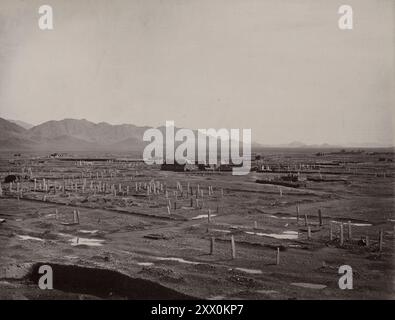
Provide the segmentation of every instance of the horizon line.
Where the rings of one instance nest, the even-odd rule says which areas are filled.
[[[282,142],[270,144],[265,142],[257,142],[256,140],[251,142],[254,144],[258,144],[264,148],[294,148],[296,149],[324,147],[323,145],[329,145],[325,148],[395,148],[395,143],[367,142],[338,143],[319,142],[313,143],[306,143],[302,141],[298,140],[294,140],[289,142]],[[51,121],[60,122],[65,120],[69,120],[86,121],[97,125],[102,123],[107,124],[112,126],[123,125],[130,125],[141,128],[147,127],[152,128],[158,128],[162,127],[162,126],[157,127],[150,125],[138,125],[131,123],[111,123],[107,121],[101,121],[97,122],[83,118],[72,118],[54,119],[46,120],[37,124],[34,124],[28,121],[17,119],[13,119],[0,115],[0,117],[7,121],[20,121],[35,127]],[[288,145],[295,144],[295,143],[304,145],[294,147]],[[199,130],[199,128],[188,128],[194,130]],[[167,119],[163,122],[166,123]],[[166,127],[164,123],[163,127]]]

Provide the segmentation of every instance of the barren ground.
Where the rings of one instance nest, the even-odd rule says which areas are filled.
[[[308,181],[305,188],[280,187],[274,185],[258,184],[255,180],[281,175],[274,172],[253,172],[246,176],[232,176],[230,172],[191,172],[183,173],[164,171],[133,162],[119,161],[92,161],[88,163],[28,155],[15,158],[12,153],[0,153],[0,170],[3,194],[0,198],[0,219],[6,219],[0,225],[0,299],[93,299],[102,298],[125,299],[164,298],[246,299],[394,299],[394,162],[381,162],[378,154],[331,154],[319,157],[310,152],[279,152],[264,153],[264,163],[293,165],[327,162],[335,165],[318,165],[313,169],[298,169],[303,177],[319,177],[319,170],[324,181]],[[43,263],[54,265],[54,290],[40,290],[37,285],[37,267]],[[340,290],[338,268],[342,265],[349,265],[353,268],[354,290]],[[16,182],[10,187],[2,181],[10,173],[28,172],[31,167],[32,178],[21,181],[18,194]],[[144,185],[151,183],[157,186],[166,184],[168,200],[164,189],[148,195]],[[110,190],[104,192],[97,189],[99,184],[115,185],[116,195]],[[196,208],[196,192],[198,184],[204,195],[199,201],[203,208]],[[344,223],[344,244],[340,245],[339,233],[341,221]],[[231,243],[232,234],[236,245],[236,258],[232,260]],[[379,231],[383,229],[383,249],[379,252]],[[79,224],[72,224],[74,210],[79,211]],[[305,213],[311,229],[311,239],[308,240]],[[210,240],[215,237],[214,253],[210,255]],[[188,182],[193,191],[192,208],[190,194],[186,192]],[[44,185],[44,178],[49,186],[48,191],[39,189],[39,184]],[[323,225],[318,224],[318,209],[322,211]],[[352,229],[352,239],[348,239],[348,220]],[[277,247],[280,251],[280,264],[276,264]],[[333,228],[333,240],[329,240],[330,224]],[[212,214],[210,224],[207,218],[209,208]],[[362,241],[369,236],[369,247]],[[170,216],[167,209],[169,198],[171,205]],[[295,218],[298,204],[300,220]],[[177,189],[177,183],[182,186],[183,193]],[[213,190],[213,195],[208,194],[209,185]],[[136,183],[142,187],[136,191]],[[66,191],[60,190],[65,183]]]

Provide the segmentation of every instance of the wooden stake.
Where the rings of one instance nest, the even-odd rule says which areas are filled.
[[[279,265],[280,263],[280,249],[281,248],[277,247],[276,261],[276,265]]]
[[[319,226],[322,226],[323,225],[322,216],[321,209],[318,209],[318,214],[319,222]]]
[[[73,210],[73,222],[77,224],[79,224],[79,219],[78,215],[77,210]]]
[[[254,221],[254,229],[257,229],[258,228],[257,221]]]
[[[210,246],[210,255],[213,255],[214,251],[215,242],[215,238],[213,237],[211,237]]]
[[[343,223],[341,223],[340,226],[340,246],[343,246],[344,240],[343,227]]]
[[[330,223],[330,233],[329,238],[330,236],[330,241],[333,241],[333,227],[331,221]]]
[[[307,228],[308,224],[308,220],[306,212],[304,215],[305,221],[305,225]]]
[[[309,225],[307,229],[308,235],[308,240],[311,240],[311,228]]]
[[[383,248],[383,231],[384,230],[380,229],[379,234],[379,251],[381,252]]]
[[[297,205],[296,208],[296,214],[297,220],[297,224],[299,224],[299,205]]]
[[[352,234],[351,223],[349,220],[347,224],[348,226],[348,240],[351,241],[352,239]]]
[[[236,257],[236,251],[234,237],[232,234],[231,239],[231,245],[232,255],[232,259],[235,259]]]

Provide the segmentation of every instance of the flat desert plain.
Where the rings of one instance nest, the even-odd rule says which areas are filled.
[[[125,155],[69,153],[65,156],[50,157],[48,153],[37,154],[4,152],[0,154],[1,193],[0,204],[0,299],[303,299],[394,299],[394,150],[375,150],[335,152],[291,149],[287,150],[276,149],[261,151],[261,160],[256,162],[259,170],[244,176],[233,176],[231,172],[203,171],[173,172],[160,170],[160,166],[149,166]],[[53,290],[42,290],[38,287],[39,267],[45,264],[53,268]],[[339,289],[339,268],[345,264],[352,268],[352,289]],[[299,187],[271,184],[290,173],[295,174],[302,183]],[[5,181],[13,176],[18,178],[11,183]]]

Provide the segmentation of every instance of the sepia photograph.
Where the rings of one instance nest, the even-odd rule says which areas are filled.
[[[395,228],[395,0],[7,0],[0,0],[0,300],[155,300],[144,312],[152,316],[243,315],[250,300],[395,300],[394,240]],[[204,301],[191,307],[178,301]]]

